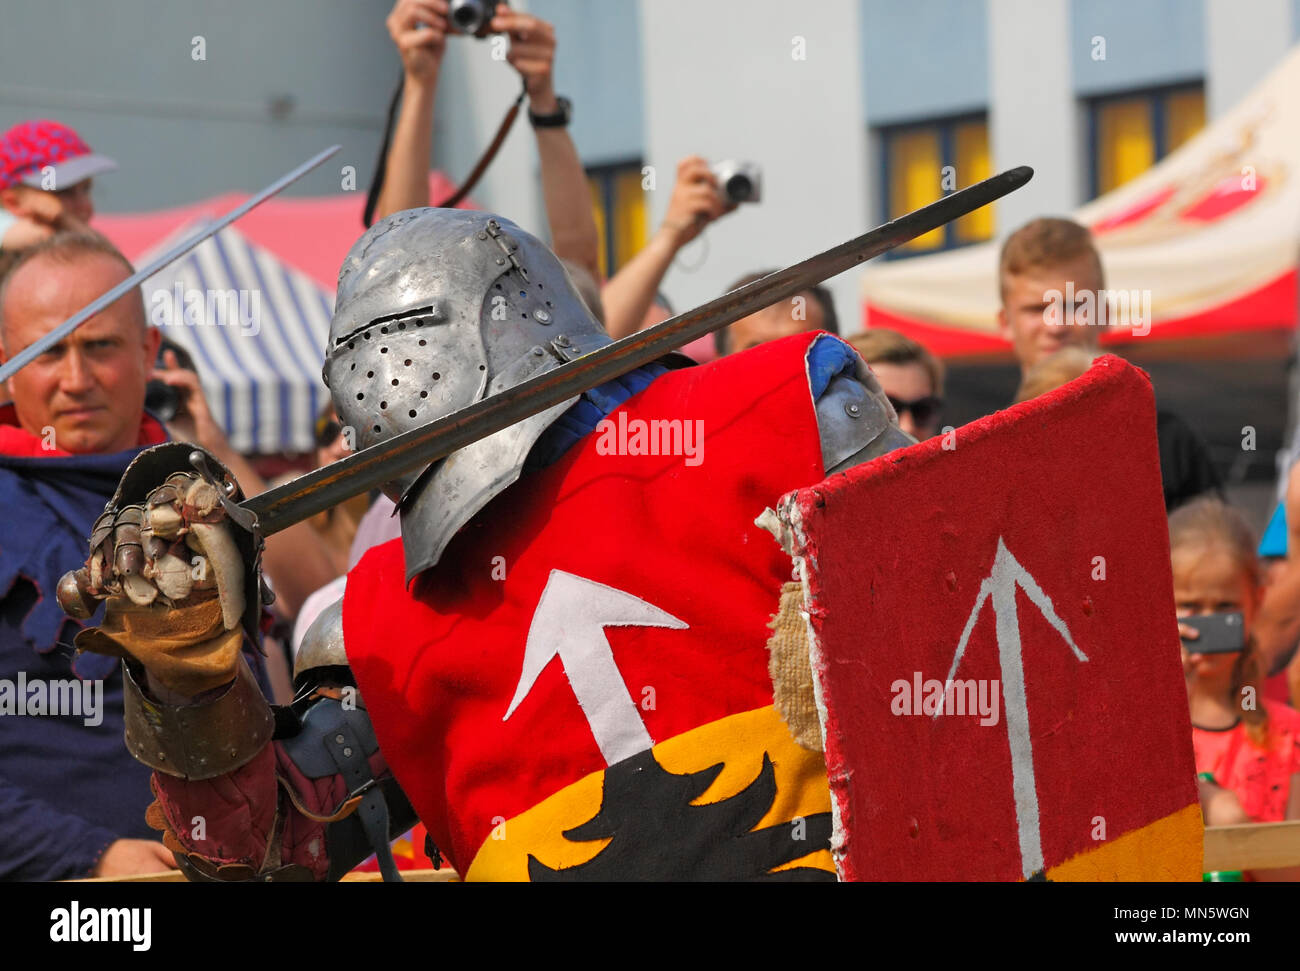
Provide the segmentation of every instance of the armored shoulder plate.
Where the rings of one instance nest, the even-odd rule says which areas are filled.
[[[865,462],[892,451],[915,443],[915,439],[898,428],[892,408],[866,364],[861,363],[856,376],[840,375],[833,379],[815,404],[825,472],[828,476]]]
[[[296,687],[304,675],[315,669],[334,667],[345,667],[349,665],[344,646],[342,615],[342,597],[322,611],[305,632],[294,664],[293,679]]]

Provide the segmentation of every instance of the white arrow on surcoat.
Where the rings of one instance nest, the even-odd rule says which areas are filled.
[[[632,594],[559,570],[552,570],[531,621],[519,684],[502,721],[508,720],[552,658],[558,656],[606,763],[610,766],[655,745],[617,666],[603,628],[609,626],[640,626],[688,629],[688,624]]]
[[[992,598],[1013,773],[1013,783],[1023,875],[1027,878],[1044,869],[1039,812],[1034,769],[1015,588],[1018,584],[1047,621],[1061,636],[1081,663],[1089,660],[1077,646],[1049,598],[1032,576],[1013,556],[1000,536],[991,575],[982,582],[974,607],[969,615],[954,656],[945,686],[946,699],[971,634],[985,601]],[[945,707],[941,704],[933,717],[938,718]]]

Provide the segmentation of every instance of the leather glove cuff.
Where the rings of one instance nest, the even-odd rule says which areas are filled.
[[[160,684],[179,694],[192,697],[228,684],[236,675],[244,632],[239,626],[227,631],[223,625],[221,603],[215,598],[185,607],[168,609],[158,605],[144,607],[110,602],[102,626],[81,631],[74,640],[80,650],[136,659]]]
[[[130,662],[124,664],[125,741],[129,752],[142,763],[162,773],[195,781],[210,779],[236,770],[251,761],[273,737],[274,715],[246,662],[239,656],[235,679],[220,696],[196,705],[168,705],[153,700],[139,686],[144,674]]]

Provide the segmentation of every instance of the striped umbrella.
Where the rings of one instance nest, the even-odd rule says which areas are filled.
[[[144,283],[142,288],[150,323],[163,328],[164,335],[188,351],[194,360],[214,416],[236,450],[247,453],[306,452],[313,448],[313,421],[328,395],[320,376],[334,296],[306,274],[286,264],[272,252],[254,243],[230,226]],[[209,220],[199,219],[187,223],[154,249],[159,253],[181,237],[201,231]],[[154,253],[145,253],[137,261],[146,262]]]

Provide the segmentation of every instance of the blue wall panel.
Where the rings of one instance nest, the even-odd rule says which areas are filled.
[[[1205,5],[1185,0],[1072,0],[1070,50],[1075,90],[1080,96],[1085,97],[1202,78],[1206,72]],[[1104,59],[1094,59],[1094,51],[1101,54],[1102,44],[1093,38],[1104,39]]]
[[[867,124],[875,126],[986,110],[989,94],[987,19],[985,0],[862,0],[861,20],[863,69]]]
[[[570,130],[585,165],[639,158],[644,155],[643,77],[637,0],[529,0],[530,12],[554,24],[557,32],[556,89],[574,100],[574,115]]]

